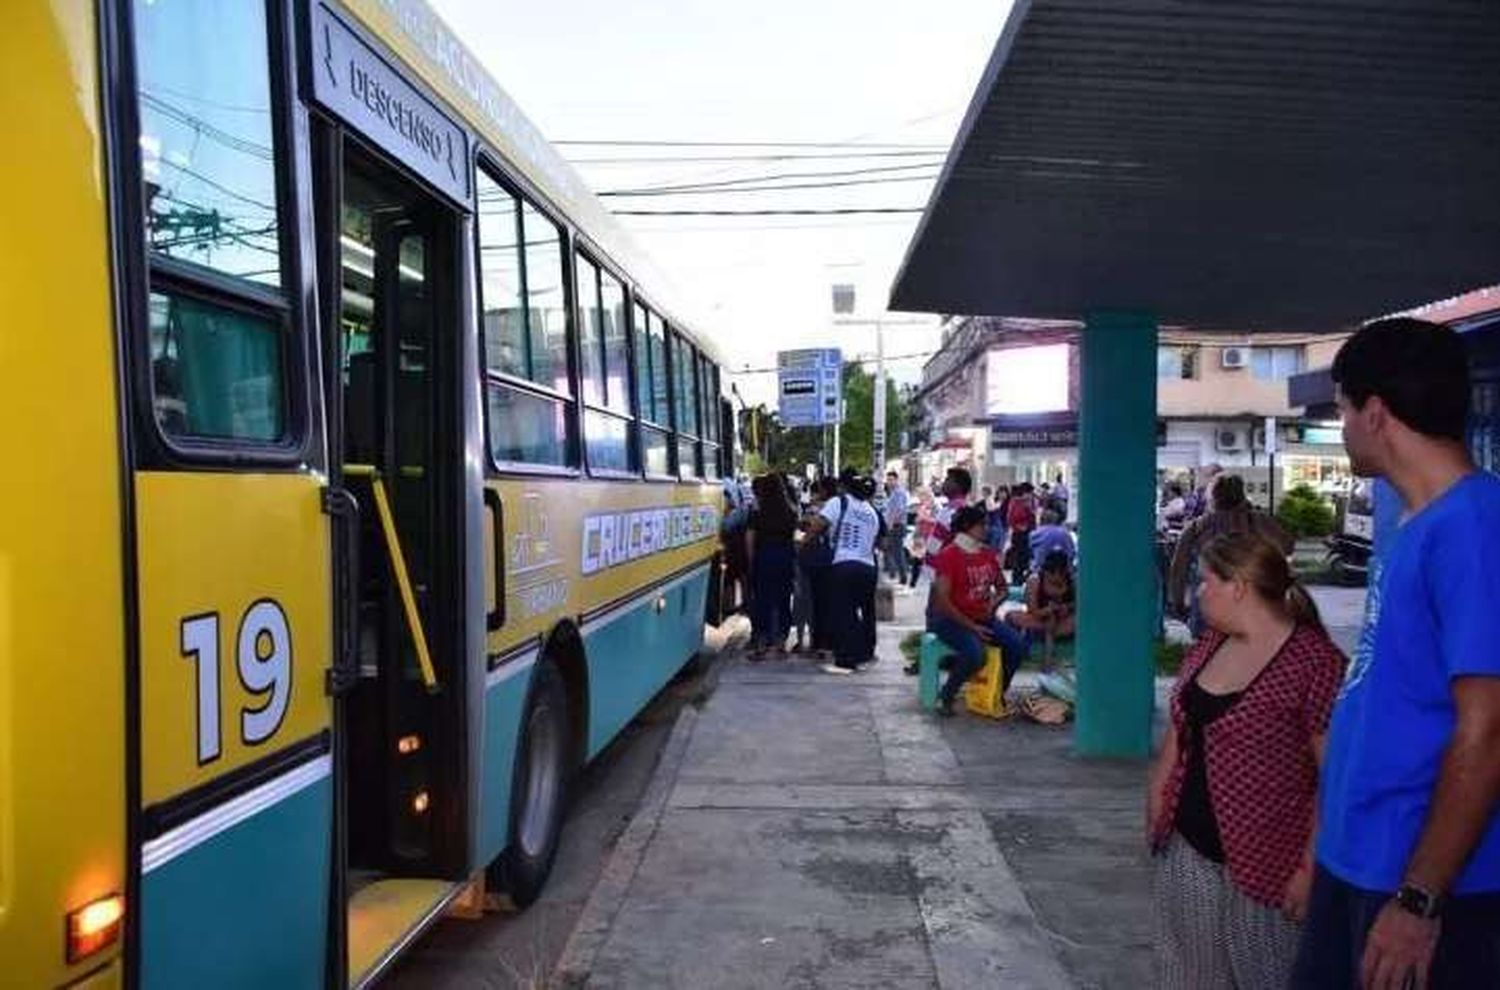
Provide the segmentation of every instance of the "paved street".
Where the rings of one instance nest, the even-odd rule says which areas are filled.
[[[552,877],[541,899],[524,913],[488,915],[479,921],[444,919],[422,938],[383,985],[404,990],[491,988],[498,990],[543,987],[615,845],[636,811],[679,711],[711,690],[715,672],[707,663],[672,684],[585,771],[577,782]]]
[[[898,598],[898,622],[880,629],[881,664],[869,673],[836,679],[804,661],[729,664],[709,704],[680,720],[644,803],[606,868],[555,975],[559,983],[597,987],[800,987],[1141,986],[1149,966],[1146,864],[1139,837],[1141,763],[1085,763],[1072,757],[1069,730],[963,717],[944,723],[917,710],[914,682],[901,674],[897,641],[917,625],[921,598]]]

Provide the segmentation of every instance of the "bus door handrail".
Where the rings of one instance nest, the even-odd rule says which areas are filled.
[[[436,693],[439,689],[425,631],[417,605],[404,554],[400,542],[382,474],[372,465],[347,464],[342,468],[345,475],[366,478],[370,481],[392,569],[395,575],[409,632],[415,645],[424,685],[429,693]]]

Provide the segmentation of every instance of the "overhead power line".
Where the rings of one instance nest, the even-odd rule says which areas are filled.
[[[807,190],[818,190],[835,188],[917,182],[930,182],[938,177],[934,174],[839,180],[828,182],[798,183],[774,185],[760,185],[725,188],[695,189],[689,186],[678,190],[666,189],[632,191],[628,190],[598,192],[599,197],[620,197],[633,198],[644,197],[717,195]]]
[[[947,146],[893,142],[809,141],[686,141],[664,140],[557,140],[550,143],[560,146],[635,147],[726,148],[792,148],[815,149],[829,148],[846,149],[886,149],[919,150],[944,153],[948,150]]]
[[[611,210],[616,216],[759,216],[832,216],[878,214],[919,214],[924,211],[924,207],[873,207],[869,208],[804,209],[710,210]]]
[[[804,179],[832,179],[886,173],[936,169],[939,162],[874,166],[855,169],[791,172],[783,172],[694,183],[669,183],[602,192],[598,195],[622,195],[653,192],[672,192],[720,188],[767,182]]]
[[[838,152],[789,152],[757,154],[696,155],[669,155],[614,157],[568,158],[570,163],[576,165],[661,165],[770,162],[798,160],[858,160],[888,158],[931,158],[941,163],[946,152],[899,150],[898,151]]]

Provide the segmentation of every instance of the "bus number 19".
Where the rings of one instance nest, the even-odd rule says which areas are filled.
[[[272,599],[254,601],[240,621],[236,641],[236,666],[241,686],[255,698],[270,695],[258,707],[243,706],[240,711],[240,736],[244,745],[256,745],[274,736],[286,714],[291,691],[292,649],[289,624],[282,608]],[[220,721],[220,618],[216,612],[187,617],[180,624],[180,647],[182,655],[194,664],[196,673],[197,759],[201,766],[221,756]]]

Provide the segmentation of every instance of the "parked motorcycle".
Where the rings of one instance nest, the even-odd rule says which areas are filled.
[[[1373,552],[1374,525],[1372,491],[1368,482],[1358,482],[1347,496],[1336,499],[1336,516],[1335,533],[1326,540],[1327,549],[1325,563],[1330,574],[1338,583],[1349,586],[1363,586],[1367,584],[1370,560]]]

